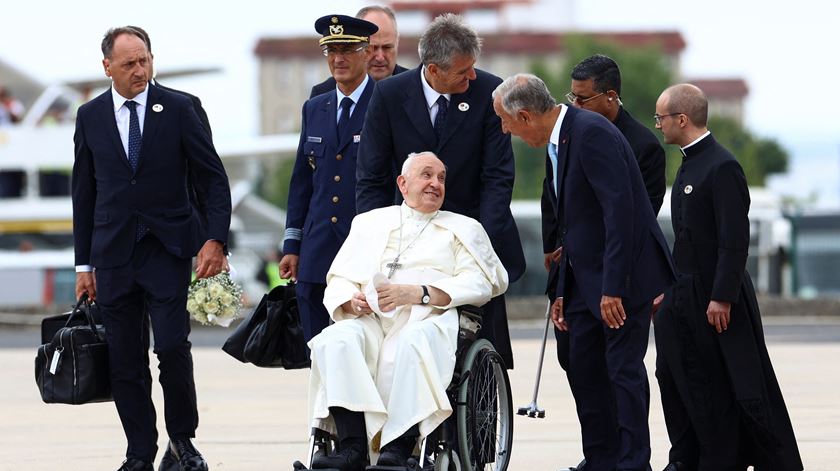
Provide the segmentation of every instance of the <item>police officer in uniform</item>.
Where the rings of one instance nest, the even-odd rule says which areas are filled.
[[[367,21],[343,15],[327,15],[315,21],[315,30],[322,35],[319,43],[336,84],[335,91],[317,96],[305,102],[302,113],[302,127],[295,165],[290,183],[285,234],[283,248],[284,255],[279,264],[281,277],[295,279],[299,310],[307,342],[329,324],[329,316],[323,305],[323,296],[326,285],[326,273],[335,255],[349,232],[352,219],[355,215],[356,157],[366,110],[375,82],[367,74],[369,37],[379,29],[376,25]]]

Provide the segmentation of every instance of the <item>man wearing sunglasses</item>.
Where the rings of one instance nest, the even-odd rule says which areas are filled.
[[[351,221],[355,215],[356,158],[364,118],[375,83],[367,74],[367,63],[370,58],[369,40],[379,28],[371,22],[343,15],[328,15],[316,20],[315,30],[322,35],[319,44],[337,85],[333,90],[311,99],[304,104],[300,140],[290,184],[283,250],[284,256],[279,263],[280,277],[296,279],[296,294],[306,340],[310,340],[329,324],[329,316],[323,304],[327,270],[349,232]]]

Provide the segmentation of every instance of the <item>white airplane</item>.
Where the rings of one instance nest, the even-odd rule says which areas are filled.
[[[110,87],[110,79],[95,79],[44,86],[19,123],[0,127],[0,185],[12,185],[14,196],[0,197],[0,310],[48,306],[72,300],[72,287],[74,283],[72,237],[72,208],[69,192],[69,177],[73,163],[73,142],[75,111],[78,105],[97,95],[90,92]],[[275,246],[282,235],[285,213],[252,193],[253,184],[264,172],[264,161],[276,161],[293,157],[298,145],[299,134],[282,134],[266,136],[255,136],[232,140],[216,140],[215,145],[230,177],[234,211],[231,228],[236,242],[232,262],[243,275],[254,273],[261,264],[261,255]],[[163,78],[213,72],[217,69],[191,69],[157,74],[157,78]],[[245,289],[258,297],[260,286],[249,286],[246,275],[242,281]]]

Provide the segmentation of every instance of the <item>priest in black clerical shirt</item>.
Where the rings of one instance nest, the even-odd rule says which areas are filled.
[[[782,471],[800,471],[803,467],[789,416],[766,347],[754,288],[745,267],[749,244],[749,191],[743,169],[733,155],[716,141],[706,127],[708,104],[702,90],[690,84],[679,84],[666,89],[657,101],[655,121],[664,136],[665,143],[679,145],[684,155],[671,195],[672,224],[676,238],[673,251],[679,281],[666,293],[654,320],[657,355],[657,372],[666,424],[671,442],[668,470],[745,470],[747,466]]]

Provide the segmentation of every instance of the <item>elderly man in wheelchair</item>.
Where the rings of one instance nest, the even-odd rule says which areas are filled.
[[[335,322],[310,341],[312,366],[309,389],[309,409],[313,431],[325,431],[336,438],[336,446],[312,454],[311,469],[358,471],[375,462],[369,469],[403,469],[414,466],[411,457],[419,440],[436,430],[453,412],[447,390],[455,372],[459,332],[458,306],[483,304],[507,290],[508,277],[481,225],[471,218],[440,210],[445,194],[446,167],[432,152],[409,155],[396,182],[405,202],[401,205],[377,209],[357,216],[345,241],[328,272],[324,303]],[[490,375],[504,375],[503,386],[510,395],[503,364],[497,359]],[[485,352],[493,349],[486,341],[480,341]],[[494,395],[489,405],[498,409],[498,400]]]

